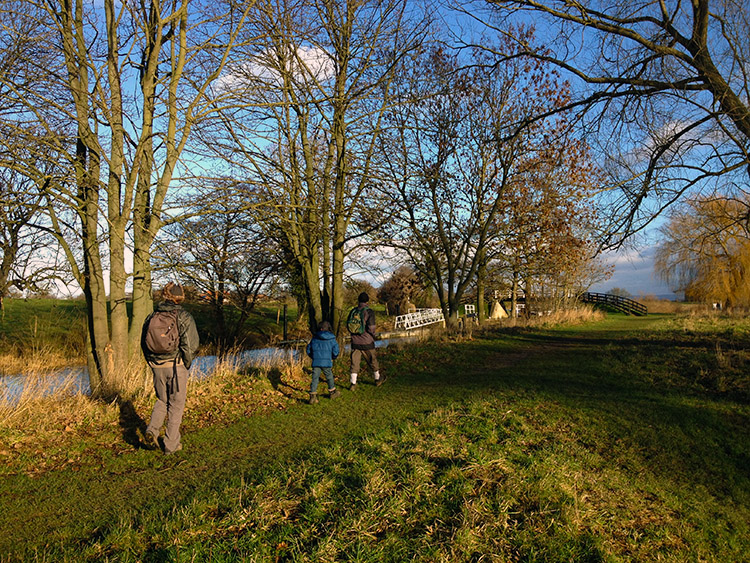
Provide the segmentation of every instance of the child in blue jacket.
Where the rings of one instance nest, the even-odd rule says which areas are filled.
[[[329,395],[331,399],[338,397],[340,393],[335,387],[334,377],[332,370],[333,362],[338,356],[340,351],[338,343],[335,336],[332,332],[332,328],[329,322],[324,321],[319,324],[317,332],[307,346],[306,350],[307,354],[312,360],[313,371],[310,392],[309,404],[318,404],[317,391],[321,370],[326,377],[328,385]]]

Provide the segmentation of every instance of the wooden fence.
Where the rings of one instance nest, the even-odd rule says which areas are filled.
[[[581,301],[594,304],[606,306],[621,312],[638,316],[642,316],[646,315],[648,311],[646,306],[632,299],[616,295],[587,292],[581,295]]]

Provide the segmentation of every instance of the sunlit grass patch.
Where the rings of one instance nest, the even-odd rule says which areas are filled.
[[[198,500],[171,515],[169,524],[145,523],[134,541],[171,553],[173,558],[236,557],[245,560],[342,561],[473,561],[483,557],[501,561],[547,561],[692,560],[696,555],[713,560],[736,560],[746,548],[748,506],[721,507],[727,500],[704,488],[684,494],[677,483],[650,471],[647,463],[632,467],[612,462],[621,457],[595,444],[604,431],[595,427],[575,427],[565,422],[567,413],[561,405],[548,405],[542,413],[527,399],[473,401],[437,410],[398,428],[320,448],[309,455],[243,479],[239,486],[229,487],[210,499]],[[702,529],[702,522],[713,510],[737,528],[730,543],[720,546],[713,543],[714,531]],[[621,443],[622,450],[630,450],[638,445]]]
[[[633,348],[631,357],[636,356],[635,365],[614,361],[623,372],[639,372],[646,378],[657,378],[661,383],[672,382],[680,387],[687,384],[722,395],[737,397],[746,400],[750,399],[750,317],[709,313],[701,315],[691,314],[668,317],[654,330],[641,335],[641,341]],[[665,342],[670,343],[679,353],[671,354],[666,362],[662,352]]]

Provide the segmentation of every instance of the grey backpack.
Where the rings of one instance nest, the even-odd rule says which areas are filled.
[[[155,355],[176,355],[179,347],[179,332],[177,324],[177,311],[158,311],[153,313],[149,321],[145,337],[145,344],[148,351]]]

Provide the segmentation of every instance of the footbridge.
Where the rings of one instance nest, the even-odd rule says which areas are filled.
[[[605,306],[624,313],[636,316],[643,316],[647,314],[647,307],[641,303],[632,299],[616,295],[599,293],[585,292],[579,297],[582,302]]]
[[[411,313],[397,316],[395,320],[394,329],[403,329],[407,330],[419,328],[440,322],[444,323],[445,319],[442,310],[437,307],[432,309],[421,309]]]

